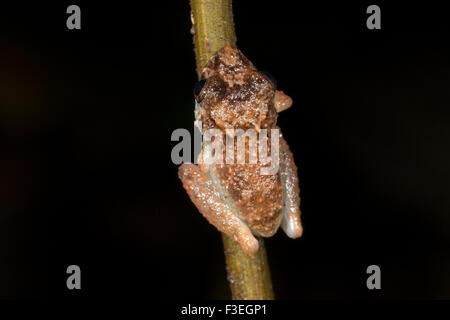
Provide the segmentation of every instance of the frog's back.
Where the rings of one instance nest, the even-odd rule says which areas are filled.
[[[198,110],[196,119],[202,122],[202,132],[208,129],[219,129],[225,134],[227,130],[242,130],[249,133],[254,132],[259,133],[261,129],[269,130],[276,127],[277,114],[274,104],[276,85],[265,75],[259,72],[254,66],[238,49],[227,46],[223,46],[210,60],[202,72],[202,77],[205,81],[197,100]],[[272,236],[279,227],[282,215],[282,188],[279,174],[269,175],[261,175],[261,163],[251,164],[247,162],[244,164],[217,164],[212,167],[213,178],[220,187],[220,193],[228,205],[234,208],[239,216],[247,225],[255,235],[267,237]],[[235,160],[237,153],[237,148],[235,143]],[[270,137],[267,148],[270,149]]]
[[[273,235],[279,227],[282,216],[282,188],[279,174],[269,175],[262,175],[260,171],[261,167],[259,164],[248,164],[240,165],[236,164],[230,165],[215,165],[216,176],[222,188],[229,196],[231,201],[237,208],[241,216],[240,217],[250,228],[253,234],[264,237],[269,237]]]

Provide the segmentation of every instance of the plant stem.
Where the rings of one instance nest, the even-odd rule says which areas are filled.
[[[236,39],[235,35],[231,0],[190,0],[191,8],[191,17],[193,25],[196,57],[197,73],[199,77],[203,68],[211,56],[218,50],[225,45],[236,46]],[[274,299],[269,267],[263,239],[258,239],[259,243],[259,251],[252,256],[246,255],[242,250],[239,244],[223,233],[222,235],[225,256],[227,267],[228,280],[230,284],[233,299],[242,300],[252,299],[257,300],[265,300]]]
[[[236,38],[234,30],[234,24],[232,10],[232,0],[191,0],[191,19],[193,24],[194,36],[194,41],[196,56],[197,73],[199,77],[203,68],[206,64],[211,56],[215,54],[219,49],[225,45],[236,46]]]
[[[270,273],[264,241],[262,238],[258,238],[259,246],[259,250],[251,257],[244,253],[239,244],[226,235],[222,233],[222,236],[227,267],[228,280],[232,291],[232,298],[236,300],[272,300],[274,297]]]

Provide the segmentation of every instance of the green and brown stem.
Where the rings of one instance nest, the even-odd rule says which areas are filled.
[[[197,73],[199,77],[202,69],[206,64],[210,57],[218,50],[225,45],[236,46],[236,38],[234,28],[232,9],[232,0],[190,0],[191,8],[191,17],[193,25],[195,50],[196,56]],[[259,243],[259,251],[252,256],[246,255],[238,244],[225,234],[222,234],[228,277],[232,293],[232,298],[238,300],[246,300],[250,299],[259,300],[265,300],[274,299],[270,271],[268,264],[267,255],[263,239],[258,239]]]

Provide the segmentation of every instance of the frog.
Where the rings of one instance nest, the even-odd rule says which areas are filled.
[[[281,226],[288,237],[295,239],[302,236],[303,228],[301,220],[299,179],[293,155],[277,124],[278,113],[291,107],[294,101],[282,91],[278,90],[275,79],[267,72],[257,70],[251,61],[237,48],[225,45],[212,56],[202,70],[200,79],[194,89],[195,105],[195,124],[203,134],[208,130],[219,130],[225,136],[234,129],[253,130],[259,133],[263,130],[277,130],[279,162],[279,168],[274,174],[262,174],[263,163],[259,160],[255,163],[207,163],[201,160],[206,145],[203,145],[196,164],[184,163],[178,168],[178,175],[186,192],[199,211],[212,225],[238,243],[244,252],[251,257],[259,250],[258,237],[267,238],[273,236]]]

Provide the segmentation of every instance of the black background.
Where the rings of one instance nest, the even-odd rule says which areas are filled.
[[[188,0],[147,5],[128,1],[120,4],[76,2],[82,10],[82,30],[66,29],[67,3],[2,6],[0,22],[0,253],[0,298],[90,297],[186,299],[229,299],[220,234],[197,212],[177,178],[177,166],[171,162],[171,132],[177,128],[193,129],[193,88],[196,78]],[[266,242],[276,297],[281,299],[390,298],[450,298],[450,169],[450,65],[449,26],[445,8],[430,4],[381,4],[382,30],[366,29],[366,8],[371,3],[347,4],[279,2],[233,1],[238,48],[260,69],[269,71],[278,79],[278,86],[295,100],[292,108],[280,114],[279,123],[295,157],[301,182],[304,237],[293,241],[280,232]],[[366,287],[366,267],[374,263],[382,267],[382,291],[369,291]],[[66,268],[75,263],[82,269],[82,291],[66,290]]]

